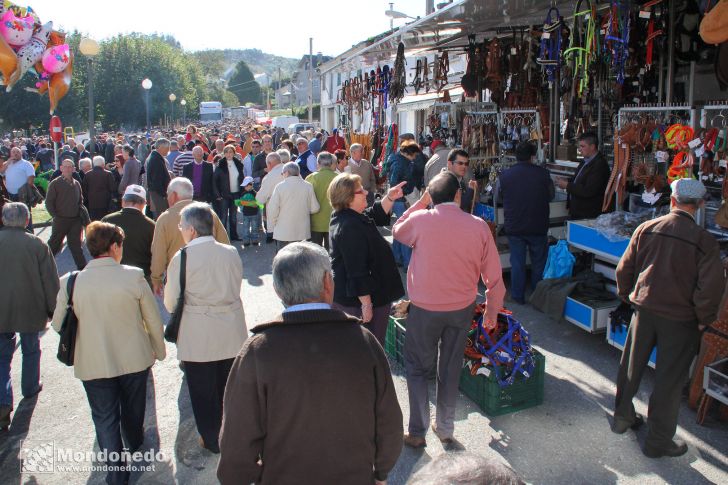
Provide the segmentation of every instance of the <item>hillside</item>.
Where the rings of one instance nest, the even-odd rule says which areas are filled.
[[[232,49],[217,49],[193,52],[193,54],[200,62],[206,75],[214,79],[223,78],[227,80],[232,74],[232,69],[238,61],[244,60],[248,65],[253,73],[268,73],[272,79],[277,80],[279,66],[283,78],[289,77],[295,69],[298,59],[287,58],[265,53],[257,49],[236,50]]]

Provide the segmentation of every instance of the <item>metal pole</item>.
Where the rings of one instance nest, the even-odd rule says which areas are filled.
[[[55,163],[55,169],[57,170],[60,168],[59,163],[59,157],[58,153],[57,142],[54,141],[53,143],[53,147]]]
[[[393,30],[393,22],[394,18],[392,15],[390,18],[390,30]],[[389,4],[390,8],[390,12],[393,11],[393,5],[394,5],[391,1]]]
[[[172,108],[172,110],[171,123],[173,129],[175,125],[174,102],[174,101],[171,102]]]
[[[668,5],[669,14],[668,27],[668,48],[666,94],[665,103],[669,105],[672,103],[673,97],[674,71],[674,49],[675,27],[675,0],[669,0]]]
[[[186,105],[183,105],[183,129],[185,129],[186,123]]]
[[[149,98],[149,90],[145,88],[145,93],[146,115],[146,132],[149,133],[150,131],[150,119]]]
[[[310,37],[309,54],[309,90],[308,99],[309,103],[308,116],[308,120],[310,124],[313,123],[313,71],[312,42],[314,40]]]
[[[90,154],[92,158],[95,153],[95,135],[94,104],[93,81],[93,62],[90,57],[87,57],[88,63],[88,91],[89,105],[88,109],[89,131],[89,138]]]

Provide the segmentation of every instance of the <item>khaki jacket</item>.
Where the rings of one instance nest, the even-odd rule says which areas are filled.
[[[247,337],[247,331],[244,312],[240,294],[242,282],[242,263],[237,251],[234,247],[216,242],[212,236],[198,237],[187,245],[185,303],[177,343],[177,356],[180,361],[207,362],[235,358]],[[174,312],[180,291],[179,281],[181,253],[177,252],[170,262],[164,296],[164,303],[169,312]]]
[[[283,167],[283,164],[279,164],[271,169],[271,170],[262,180],[260,189],[256,195],[256,200],[260,203],[266,205],[266,216],[267,220],[266,225],[267,232],[272,233],[274,230],[274,226],[271,219],[268,203],[273,193],[273,191],[278,184],[284,180],[282,171]]]
[[[168,265],[174,255],[185,245],[179,227],[182,209],[194,201],[184,200],[179,202],[161,214],[156,222],[152,246],[151,279],[153,283],[163,283],[165,273]],[[213,236],[218,242],[229,245],[230,243],[226,230],[217,216],[213,214],[214,221]]]
[[[268,208],[269,221],[274,225],[273,238],[278,241],[288,242],[309,240],[311,236],[310,215],[318,212],[320,207],[312,185],[304,180],[299,176],[289,176],[275,187]]]
[[[166,355],[161,317],[154,297],[141,269],[122,265],[110,258],[101,258],[90,261],[77,277],[73,297],[73,307],[79,321],[75,352],[74,375],[81,380],[109,378],[142,371],[152,366],[155,360],[163,360]],[[67,283],[70,273],[62,276],[52,323],[53,328],[59,332],[66,313],[67,299]]]

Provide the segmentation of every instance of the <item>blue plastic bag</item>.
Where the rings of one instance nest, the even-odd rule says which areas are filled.
[[[568,243],[564,240],[559,240],[557,244],[549,248],[548,257],[544,271],[543,278],[547,279],[571,277],[575,261],[575,258],[568,248]]]

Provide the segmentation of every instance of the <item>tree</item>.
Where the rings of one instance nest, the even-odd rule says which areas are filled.
[[[239,61],[236,66],[235,72],[229,81],[227,89],[236,95],[240,104],[249,102],[261,104],[261,90],[259,85],[255,80],[252,72],[244,61]]]

